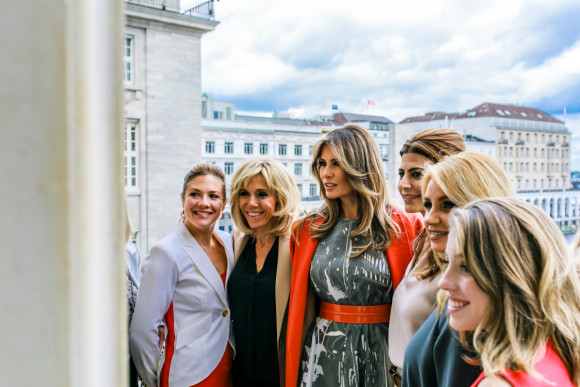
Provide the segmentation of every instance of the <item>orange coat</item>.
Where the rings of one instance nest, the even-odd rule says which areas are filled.
[[[323,218],[319,218],[307,220],[299,236],[299,244],[293,236],[290,241],[290,251],[292,262],[292,275],[288,314],[286,350],[286,387],[297,386],[297,381],[301,354],[304,344],[306,332],[315,317],[315,295],[309,289],[308,284],[311,261],[319,241],[310,237],[310,227],[312,222],[321,223]],[[403,278],[407,267],[412,258],[412,244],[415,238],[423,228],[422,219],[419,214],[408,214],[400,209],[392,207],[391,217],[400,229],[398,239],[392,241],[390,246],[386,251],[386,257],[389,265],[394,291]]]

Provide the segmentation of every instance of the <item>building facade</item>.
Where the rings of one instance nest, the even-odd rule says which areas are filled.
[[[508,174],[518,198],[537,204],[547,212],[564,231],[575,232],[580,219],[578,215],[578,192],[571,191],[570,170],[571,157],[570,150],[571,133],[563,122],[536,108],[505,104],[483,103],[461,114],[455,113],[428,113],[423,116],[406,118],[397,125],[397,129],[406,132],[408,136],[427,128],[453,128],[465,137],[467,149],[483,152],[495,158]]]
[[[213,1],[197,2],[197,6],[189,6],[186,1],[134,0],[125,2],[125,32],[123,52],[124,60],[124,108],[125,122],[123,130],[125,163],[124,170],[127,203],[136,241],[144,253],[158,240],[173,230],[181,212],[180,196],[183,178],[189,169],[202,159],[201,144],[201,65],[200,40],[202,35],[213,30],[217,24],[213,19]]]

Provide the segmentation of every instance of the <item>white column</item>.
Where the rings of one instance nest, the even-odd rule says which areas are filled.
[[[123,251],[123,234],[121,162],[121,68],[122,0],[43,0],[37,1],[9,2],[0,15],[0,35],[3,51],[0,61],[0,166],[0,247],[3,268],[0,272],[0,344],[0,366],[1,384],[8,386],[119,386],[126,383],[126,278]]]

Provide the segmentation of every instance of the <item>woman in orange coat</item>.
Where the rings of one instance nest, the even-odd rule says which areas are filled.
[[[412,255],[412,242],[422,227],[420,217],[415,214],[408,214],[390,204],[383,164],[378,148],[368,131],[358,126],[350,125],[333,131],[314,146],[312,172],[319,184],[324,205],[299,221],[291,237],[292,277],[288,316],[286,372],[286,386],[331,386],[386,385],[388,376],[387,365],[388,350],[387,345],[390,304],[394,290],[402,278]]]

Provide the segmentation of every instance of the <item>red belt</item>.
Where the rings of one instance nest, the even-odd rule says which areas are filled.
[[[389,304],[366,306],[357,306],[333,304],[321,301],[320,308],[320,317],[332,321],[344,323],[369,324],[389,322],[391,305]]]

